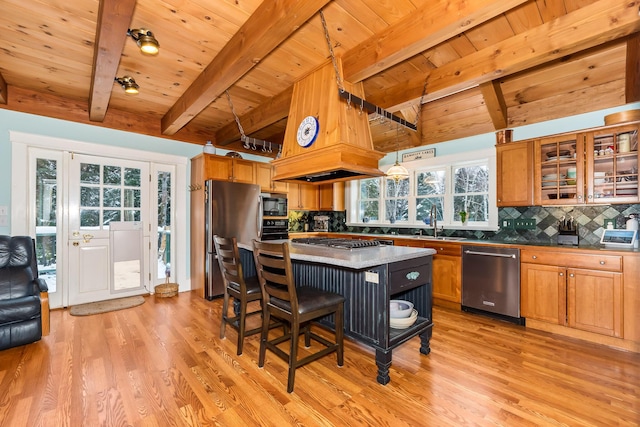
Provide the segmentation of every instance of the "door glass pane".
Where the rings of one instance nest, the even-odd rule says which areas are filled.
[[[80,171],[80,179],[81,183],[93,183],[97,184],[100,183],[100,164],[94,164],[82,163]]]
[[[121,212],[118,210],[104,210],[103,213],[103,225],[108,226],[110,222],[115,221],[120,221],[121,216]]]
[[[121,192],[120,188],[103,188],[103,207],[121,207]]]
[[[81,206],[86,207],[100,207],[100,195],[99,188],[91,187],[80,187],[80,202]]]
[[[140,201],[140,190],[135,189],[124,189],[124,207],[129,207],[127,208],[135,207],[139,208],[141,206]]]
[[[125,176],[124,185],[127,186],[140,187],[141,181],[141,170],[136,168],[125,168]]]
[[[107,185],[121,185],[122,180],[121,176],[122,172],[121,171],[121,167],[117,166],[111,166],[105,165],[104,170],[103,177],[104,175],[103,183]]]
[[[100,211],[93,209],[80,209],[80,226],[84,228],[92,228],[99,227],[100,223]]]
[[[124,210],[124,221],[140,221],[140,210]]]
[[[171,232],[171,193],[172,177],[170,172],[158,172],[157,177],[158,215],[157,220],[158,224],[157,237],[158,251],[157,274],[156,278],[164,278],[170,276]]]
[[[56,215],[58,203],[57,192],[57,161],[48,159],[36,159],[36,253],[39,276],[47,282],[50,294],[56,292],[57,260],[57,242],[56,235],[57,217]]]

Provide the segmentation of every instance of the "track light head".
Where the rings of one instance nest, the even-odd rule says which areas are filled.
[[[138,94],[139,92],[139,86],[132,77],[128,76],[125,76],[121,78],[115,77],[115,81],[120,84],[127,94]]]
[[[154,55],[158,54],[159,50],[159,43],[150,30],[142,29],[130,29],[127,31],[127,35],[131,36],[136,42],[142,53],[149,55]]]

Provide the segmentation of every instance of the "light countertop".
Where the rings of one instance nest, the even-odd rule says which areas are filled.
[[[292,243],[288,240],[275,240],[268,243],[279,243],[288,242],[290,249],[290,255],[292,260],[320,263],[355,269],[365,269],[380,265],[437,254],[434,249],[384,245],[369,247],[350,249],[344,249],[297,243]],[[238,246],[244,249],[252,251],[252,247],[248,245],[239,243]]]

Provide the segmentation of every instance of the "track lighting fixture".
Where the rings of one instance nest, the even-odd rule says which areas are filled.
[[[127,31],[127,35],[131,36],[136,42],[142,53],[149,55],[154,55],[158,54],[159,50],[159,44],[151,31],[142,28],[140,29],[130,29]]]
[[[138,94],[139,92],[139,87],[138,85],[132,77],[128,76],[125,76],[121,78],[115,77],[115,81],[120,84],[127,94]]]

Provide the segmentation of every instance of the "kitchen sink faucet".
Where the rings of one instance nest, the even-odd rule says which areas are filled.
[[[437,208],[435,204],[434,203],[431,207],[430,213],[431,223],[433,225],[434,233],[434,237],[437,237]]]

